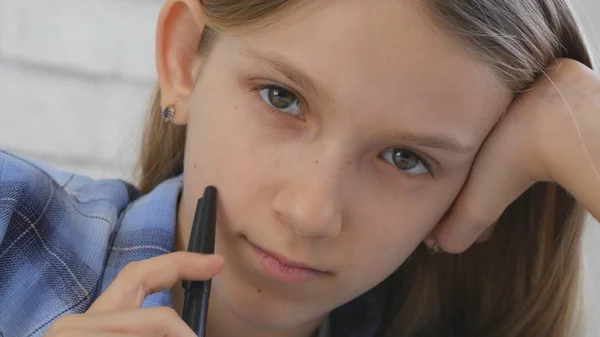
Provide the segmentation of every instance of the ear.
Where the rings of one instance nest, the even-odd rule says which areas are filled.
[[[195,86],[195,82],[201,69],[202,59],[198,52],[199,43],[205,26],[204,11],[200,0],[167,0],[160,13],[157,25],[156,38],[156,61],[159,83],[161,90],[161,105],[163,109],[170,104],[176,108],[175,115],[171,122],[180,125],[186,125],[189,118],[189,108],[191,95]]]

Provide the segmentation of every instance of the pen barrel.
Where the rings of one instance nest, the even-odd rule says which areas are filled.
[[[205,335],[209,301],[210,293],[208,289],[210,289],[210,281],[203,281],[199,287],[190,287],[185,297],[182,314],[182,318],[187,325],[200,337],[204,337]],[[193,284],[197,282],[189,282]]]
[[[217,213],[217,189],[213,186],[207,186],[202,197],[198,201],[194,216],[188,251],[203,254],[214,254],[215,248],[216,223]],[[186,281],[182,283],[184,290],[184,301],[183,305],[182,318],[187,325],[200,337],[204,337],[206,328],[211,282],[210,280],[202,281]]]

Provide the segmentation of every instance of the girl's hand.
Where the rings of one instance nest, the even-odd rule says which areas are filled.
[[[218,273],[223,265],[223,259],[219,256],[209,256],[185,252],[177,252],[138,262],[134,262],[125,267],[110,286],[92,305],[86,313],[67,316],[60,318],[50,327],[45,336],[50,337],[94,337],[99,336],[106,337],[145,336],[191,337],[195,335],[173,309],[164,307],[140,309],[144,299],[149,295],[172,287],[183,279],[190,280],[206,280]]]
[[[543,181],[555,181],[582,203],[596,219],[600,218],[600,78],[592,70],[574,60],[562,59],[551,66],[530,91],[522,94],[514,100],[506,115],[498,123],[480,150],[468,179],[450,211],[432,234],[441,249],[450,253],[461,253],[478,239],[483,242],[491,233],[494,223],[511,203],[536,182]],[[429,246],[434,240],[425,240]]]

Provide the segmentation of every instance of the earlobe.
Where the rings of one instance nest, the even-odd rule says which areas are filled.
[[[189,115],[189,102],[199,73],[202,65],[202,59],[198,52],[199,43],[205,26],[203,9],[200,0],[167,0],[163,6],[158,19],[156,34],[156,62],[158,78],[161,91],[161,105],[164,110],[169,106],[177,111],[170,119],[171,123],[183,125],[187,123]]]

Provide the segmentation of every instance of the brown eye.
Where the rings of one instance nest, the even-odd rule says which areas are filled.
[[[401,149],[395,149],[393,155],[393,159],[395,164],[399,169],[404,170],[408,170],[412,169],[418,165],[421,159],[415,154],[409,151]]]
[[[284,109],[288,108],[293,105],[296,101],[295,96],[290,92],[280,88],[270,88],[268,92],[269,102],[275,107],[279,109]]]
[[[399,148],[392,148],[387,150],[382,154],[382,158],[391,164],[395,166],[398,170],[406,172],[412,175],[419,175],[430,172],[429,171],[427,164],[420,155],[411,150]]]
[[[290,114],[294,116],[300,117],[302,114],[299,101],[296,95],[292,92],[283,88],[276,86],[269,86],[261,89],[259,92],[263,101],[274,108],[285,113]]]

